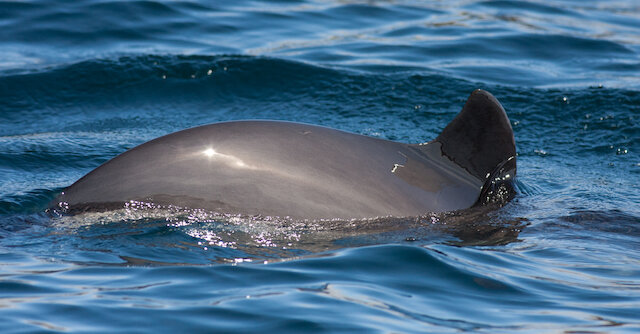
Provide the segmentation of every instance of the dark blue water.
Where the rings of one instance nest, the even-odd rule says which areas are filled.
[[[43,1],[0,1],[0,333],[63,332],[380,332],[591,333],[640,331],[640,6],[637,1],[449,1],[443,2],[379,1],[229,1],[213,4],[205,2],[93,1],[54,3]],[[448,213],[401,220],[285,224],[281,222],[217,216],[196,210],[134,206],[107,213],[61,216],[45,211],[48,202],[63,188],[107,160],[152,138],[192,126],[237,119],[274,119],[305,122],[403,142],[423,142],[434,138],[460,109],[469,93],[476,88],[488,89],[504,104],[514,128],[518,153],[517,197],[499,210]]]

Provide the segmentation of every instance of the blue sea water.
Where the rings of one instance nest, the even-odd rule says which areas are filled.
[[[173,333],[178,332],[320,332],[639,333],[640,329],[640,2],[628,1],[373,1],[134,1],[94,0],[65,2],[35,1],[0,1],[0,333],[73,332]],[[470,92],[479,87],[490,91],[504,104],[514,129],[518,154],[517,198],[497,210],[456,212],[397,220],[295,224],[216,216],[197,210],[135,206],[111,212],[66,216],[46,211],[48,202],[62,189],[110,158],[150,139],[192,126],[238,119],[275,119],[310,123],[402,142],[423,142],[434,138],[460,109]]]

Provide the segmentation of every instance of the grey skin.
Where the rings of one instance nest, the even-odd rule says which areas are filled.
[[[440,212],[464,209],[483,202],[483,197],[496,187],[496,180],[511,180],[515,175],[515,144],[512,129],[504,109],[489,92],[477,90],[472,93],[463,109],[435,140],[422,144],[404,144],[312,125],[275,121],[237,121],[212,124],[180,131],[150,141],[125,152],[100,166],[64,190],[51,205],[66,208],[71,212],[120,208],[129,201],[140,201],[214,211],[219,213],[289,217],[295,219],[340,219],[417,216],[432,212]]]

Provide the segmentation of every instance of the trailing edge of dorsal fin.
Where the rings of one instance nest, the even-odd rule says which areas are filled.
[[[442,153],[474,176],[485,182],[479,201],[484,201],[483,196],[487,191],[491,191],[488,187],[496,187],[495,182],[491,185],[492,180],[498,177],[504,177],[511,178],[515,176],[516,166],[515,160],[516,152],[513,131],[509,120],[503,107],[493,95],[486,91],[478,89],[472,92],[462,110],[445,128],[435,140],[441,144]]]

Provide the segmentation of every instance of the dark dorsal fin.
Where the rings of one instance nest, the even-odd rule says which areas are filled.
[[[502,106],[494,96],[486,91],[478,89],[472,92],[462,110],[445,128],[435,140],[441,144],[442,152],[457,164],[464,168],[471,174],[484,181],[492,174],[508,165],[515,175],[515,142],[512,128],[509,120]]]

